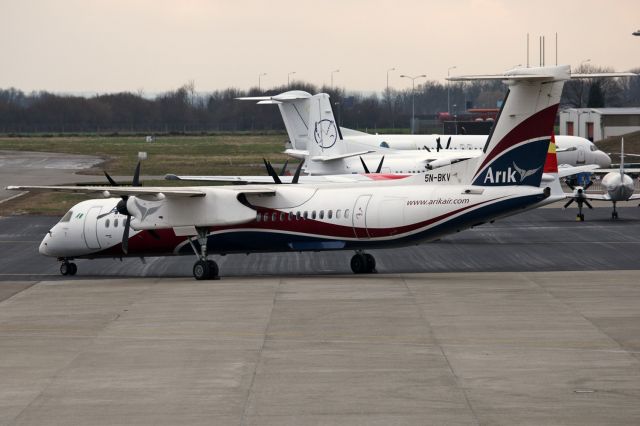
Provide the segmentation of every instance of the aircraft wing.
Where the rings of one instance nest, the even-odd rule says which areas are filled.
[[[310,157],[311,161],[319,161],[324,162],[337,160],[346,158],[353,157],[375,152],[377,151],[371,150],[367,150],[363,151],[348,153],[340,155],[330,156],[318,156]]]
[[[167,197],[177,198],[182,197],[201,197],[207,194],[203,191],[198,189],[173,187],[130,187],[108,186],[8,186],[6,189],[10,190],[36,192],[42,193],[45,192],[57,192],[83,194],[91,194],[100,195],[106,198],[113,196],[134,196],[155,195],[162,194]]]
[[[620,169],[618,168],[609,168],[607,169],[599,169],[593,173],[600,174],[606,174],[612,172],[620,173]],[[640,174],[640,168],[629,168],[625,167],[624,169],[624,173]]]
[[[303,175],[299,176],[299,183],[311,184],[334,183],[349,183],[370,181],[374,180],[378,181],[383,180],[401,179],[410,176],[409,174],[372,173],[368,174],[354,174],[332,175]],[[225,182],[234,183],[242,185],[249,184],[274,184],[273,178],[269,176],[195,176],[167,174],[164,179],[171,180],[213,182],[223,183]],[[282,183],[287,184],[292,182],[293,176],[279,176]]]
[[[593,172],[596,170],[600,171],[598,165],[586,165],[582,166],[564,166],[558,168],[558,177],[560,178],[586,172]]]

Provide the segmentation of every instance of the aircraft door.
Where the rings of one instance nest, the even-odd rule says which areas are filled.
[[[87,248],[92,249],[100,249],[101,247],[98,240],[97,229],[97,218],[100,213],[102,206],[95,206],[90,208],[87,212],[85,216],[84,227],[84,237]]]
[[[369,238],[366,222],[366,217],[367,207],[371,198],[371,195],[360,195],[354,205],[352,216],[352,220],[354,232],[356,238]]]

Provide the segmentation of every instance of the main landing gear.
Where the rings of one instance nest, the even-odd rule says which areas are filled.
[[[74,263],[68,261],[68,259],[63,259],[63,260],[60,266],[60,273],[64,276],[71,276],[76,275],[77,271],[77,265]]]
[[[375,267],[376,265],[375,258],[370,254],[359,251],[352,257],[350,264],[352,270],[355,274],[376,273]]]
[[[204,280],[219,279],[219,269],[217,263],[211,259],[207,259],[207,228],[197,228],[198,234],[198,241],[200,245],[200,254],[190,239],[189,242],[195,254],[198,259],[193,266],[193,275],[196,280]]]

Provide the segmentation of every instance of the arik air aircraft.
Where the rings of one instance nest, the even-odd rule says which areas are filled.
[[[550,145],[550,140],[564,82],[570,78],[569,66],[514,69],[493,79],[504,79],[509,88],[501,113],[480,156],[421,173],[393,179],[327,184],[276,184],[255,186],[139,187],[139,167],[134,176],[134,186],[11,186],[15,190],[72,192],[97,196],[73,206],[45,236],[40,246],[40,253],[58,258],[61,262],[60,273],[74,275],[78,269],[72,260],[78,258],[165,256],[193,254],[196,258],[192,273],[197,280],[218,277],[218,265],[207,257],[211,254],[339,250],[356,251],[351,260],[351,268],[356,273],[375,272],[375,259],[363,250],[405,246],[434,240],[461,230],[563,198],[565,194],[555,195],[543,175],[543,167]]]
[[[419,172],[429,168],[435,168],[452,161],[475,157],[481,154],[487,142],[487,135],[400,135],[396,134],[374,135],[341,127],[336,124],[327,94],[313,95],[303,91],[289,91],[278,95],[272,96],[238,98],[242,100],[258,101],[258,104],[273,104],[278,106],[293,149],[286,150],[289,155],[306,160],[305,172],[312,174],[334,174],[341,168],[340,173],[360,173],[374,167],[385,156],[383,168],[385,172],[400,173]],[[559,135],[556,137],[558,161],[562,165],[577,166],[593,164],[605,169],[611,165],[610,157],[585,138]],[[349,153],[354,157],[362,156],[364,165],[356,158],[352,160],[336,161],[341,157]],[[320,132],[324,132],[324,140],[320,155],[317,149],[318,144],[317,140]],[[600,76],[630,76],[635,74],[621,73],[607,73]],[[313,107],[318,97],[322,97],[322,107],[318,109]],[[316,129],[312,125],[322,120],[320,128]],[[335,141],[334,145],[326,142],[331,140]],[[333,163],[331,157],[338,157]]]

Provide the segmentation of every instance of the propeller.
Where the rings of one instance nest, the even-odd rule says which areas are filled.
[[[422,146],[425,147],[423,148],[429,152],[431,152],[431,151],[426,145]]]
[[[575,200],[576,199],[572,198],[564,205],[564,208],[566,208],[570,206]]]
[[[273,167],[270,162],[263,158],[263,161],[267,170],[267,172],[273,179],[275,184],[281,184],[283,183],[279,176],[275,171]],[[302,168],[304,164],[304,160],[297,166],[291,184],[298,184]],[[283,171],[285,169],[288,162],[288,159],[285,163],[285,167],[283,167]]]
[[[288,163],[289,160],[287,159],[284,164],[280,172],[280,176],[284,176],[286,172],[286,170]]]
[[[376,173],[380,173],[382,169],[383,164],[385,157],[383,155],[379,163],[375,172]],[[371,173],[368,168],[362,157],[359,157],[363,167],[366,174],[370,174]]]
[[[590,180],[584,187],[584,189],[583,187],[584,191],[585,191],[595,182]]]
[[[116,210],[121,214],[126,215],[126,220],[122,238],[122,249],[124,254],[128,254],[128,242],[130,230],[131,216],[130,212],[127,209],[127,203],[129,196],[123,195],[120,200],[116,206]],[[139,180],[141,163],[142,162],[138,161],[134,174],[132,182],[132,187],[138,187],[142,186]]]
[[[449,137],[446,145],[446,149],[449,149],[450,147],[451,141],[452,139],[450,135]]]
[[[436,152],[439,152],[442,148],[441,141],[440,137],[437,137],[436,140],[437,145],[436,148]]]

